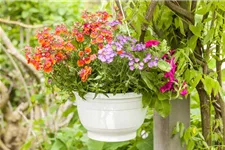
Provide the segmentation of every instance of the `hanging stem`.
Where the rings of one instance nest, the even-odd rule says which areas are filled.
[[[121,0],[119,0],[119,4],[121,12],[122,12],[123,18],[125,21],[126,28],[129,36],[130,36],[130,32],[128,26],[128,24],[125,17],[124,11],[122,7]]]

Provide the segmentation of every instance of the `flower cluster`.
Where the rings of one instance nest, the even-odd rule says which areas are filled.
[[[137,44],[137,40],[134,38],[128,36],[118,35],[116,39],[112,42],[111,43],[106,45],[103,49],[99,50],[98,55],[98,60],[99,58],[102,62],[111,63],[116,56],[118,55],[122,58],[126,58],[129,60],[128,64],[131,71],[132,69],[132,71],[136,69],[142,70],[146,67],[152,68],[153,67],[157,67],[158,59],[158,57],[157,56],[153,56],[148,52],[148,48],[150,48],[154,46],[156,46],[161,43],[155,40],[151,40],[145,43],[146,44],[138,43]],[[137,54],[138,52],[146,54],[144,58],[142,58]],[[150,45],[149,43],[154,43]],[[129,50],[130,48],[130,52]]]
[[[28,62],[29,63],[33,64],[37,70],[42,69],[46,72],[51,72],[54,64],[55,64],[66,58],[67,58],[67,53],[68,55],[71,51],[76,50],[75,46],[72,44],[70,40],[65,41],[61,35],[60,37],[60,34],[64,35],[68,35],[68,31],[64,25],[61,25],[56,27],[55,33],[56,34],[48,32],[52,29],[48,28],[44,28],[43,31],[38,32],[37,36],[38,42],[40,45],[33,50],[33,48],[28,46],[24,49],[26,49],[26,58]]]
[[[163,93],[167,91],[171,91],[174,92],[176,87],[176,84],[178,81],[175,77],[176,70],[177,66],[175,62],[175,57],[173,57],[174,52],[175,54],[175,50],[171,50],[170,53],[170,54],[172,57],[171,59],[170,59],[168,54],[163,55],[163,57],[162,58],[166,60],[170,65],[171,66],[171,70],[170,71],[165,73],[164,76],[164,77],[168,79],[168,82],[163,85],[160,89],[161,92]],[[185,81],[184,81],[182,85],[180,94],[183,95],[184,95],[188,94],[187,87],[187,85]]]
[[[100,12],[93,13],[85,12],[82,15],[83,22],[75,22],[73,29],[69,30],[64,24],[56,26],[55,30],[53,31],[49,28],[45,28],[37,33],[37,37],[39,46],[34,49],[31,47],[26,47],[26,57],[29,63],[33,64],[37,70],[42,70],[45,72],[51,72],[56,64],[61,62],[62,60],[67,61],[68,58],[75,53],[76,57],[76,62],[78,69],[78,74],[80,77],[82,82],[85,82],[91,74],[92,70],[91,63],[95,60],[97,56],[98,50],[103,48],[103,46],[113,41],[113,32],[117,29],[117,25],[121,22],[117,20],[110,20],[111,15],[104,11]]]

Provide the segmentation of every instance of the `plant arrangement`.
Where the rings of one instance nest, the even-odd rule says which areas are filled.
[[[48,84],[55,86],[55,85],[62,90],[69,92],[77,91],[82,98],[88,92],[107,94],[107,93],[111,93],[115,94],[133,92],[142,94],[144,104],[150,104],[155,99],[170,99],[174,96],[187,95],[187,86],[185,82],[179,74],[177,68],[177,63],[174,55],[176,51],[170,49],[167,45],[166,41],[150,40],[144,43],[139,43],[133,36],[128,36],[124,33],[120,32],[121,20],[113,20],[111,15],[104,11],[94,13],[86,12],[82,13],[82,22],[76,22],[72,28],[68,28],[64,25],[57,25],[54,31],[47,27],[37,33],[38,44],[40,45],[34,48],[30,47],[26,47],[26,57],[29,63],[33,64],[37,70],[43,70],[46,74]]]

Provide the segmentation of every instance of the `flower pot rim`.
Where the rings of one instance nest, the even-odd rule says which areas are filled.
[[[85,100],[87,98],[100,99],[105,100],[105,99],[109,100],[111,99],[116,100],[120,100],[122,98],[123,100],[131,98],[143,97],[142,96],[141,92],[140,94],[134,93],[136,92],[121,93],[115,93],[117,94],[109,93],[106,94],[100,93],[95,97],[95,94],[97,93],[92,92],[88,92],[88,93],[84,95]],[[72,92],[76,95],[74,96],[78,95],[78,92],[77,91]]]

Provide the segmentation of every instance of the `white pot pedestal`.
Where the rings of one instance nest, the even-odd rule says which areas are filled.
[[[113,142],[117,142],[130,140],[136,138],[136,130],[141,126],[145,119],[146,109],[143,108],[142,101],[142,95],[136,94],[135,93],[117,94],[116,95],[108,94],[108,97],[102,94],[98,94],[94,100],[95,93],[89,93],[85,95],[85,101],[75,93],[76,97],[76,101],[78,113],[81,123],[87,130],[87,134],[89,138],[100,141]]]
[[[180,140],[179,135],[172,137],[172,132],[178,121],[184,123],[185,128],[187,128],[190,124],[190,99],[186,99],[182,100],[172,100],[171,103],[172,106],[171,111],[168,117],[164,118],[159,115],[159,114],[155,112],[153,122],[154,120],[154,130],[154,150],[186,150],[186,146],[182,147],[181,144]]]

